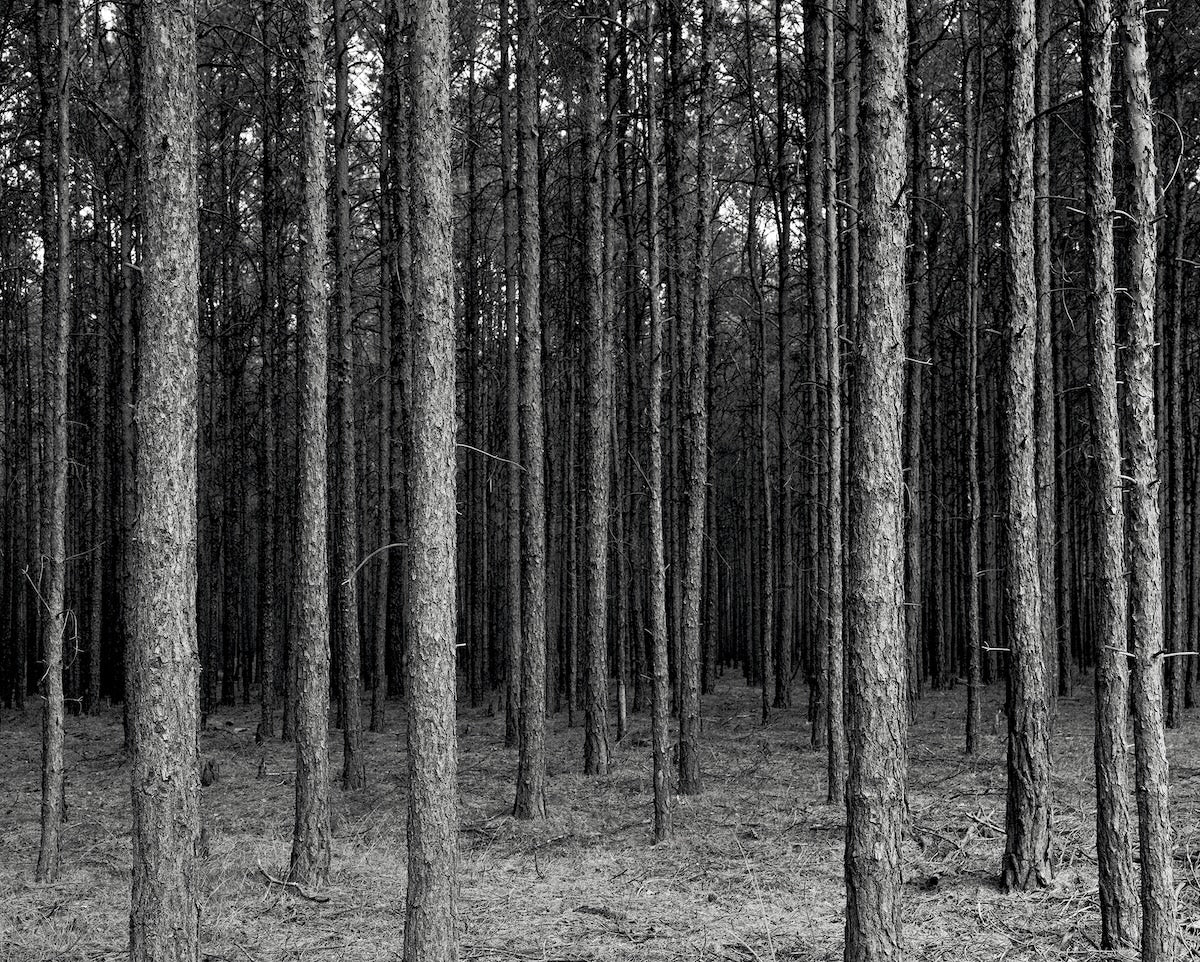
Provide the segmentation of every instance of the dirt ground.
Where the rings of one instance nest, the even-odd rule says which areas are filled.
[[[705,793],[676,801],[674,842],[651,846],[648,718],[637,716],[616,752],[616,774],[602,781],[579,775],[582,734],[559,715],[550,720],[549,820],[538,824],[517,823],[510,815],[516,752],[502,748],[503,719],[472,708],[460,711],[461,863],[461,957],[465,960],[833,960],[842,957],[842,812],[826,805],[822,756],[810,749],[803,708],[777,714],[767,729],[757,724],[757,695],[729,676],[705,702]],[[1032,895],[1006,896],[995,885],[1003,844],[1004,741],[998,687],[988,693],[982,755],[970,761],[960,751],[965,693],[961,688],[924,699],[912,731],[909,783],[912,827],[906,846],[905,935],[909,958],[924,960],[1061,960],[1121,958],[1098,950],[1090,696],[1061,701],[1055,736],[1055,887]],[[367,736],[369,784],[360,794],[333,791],[335,850],[331,884],[315,902],[267,880],[282,877],[290,845],[294,760],[290,744],[254,745],[255,714],[240,707],[211,717],[200,748],[220,766],[220,780],[203,791],[202,810],[210,847],[200,872],[205,960],[370,960],[400,957],[405,889],[405,810],[403,709],[391,703],[387,733]],[[67,728],[69,822],[64,833],[61,878],[49,886],[32,882],[38,839],[40,737],[36,710],[0,717],[0,961],[125,959],[129,889],[129,766],[122,753],[119,708],[93,719],[69,718]],[[1191,717],[1184,732],[1171,734],[1177,882],[1181,892],[1181,917],[1192,954],[1200,954],[1200,723]],[[334,732],[334,771],[340,770],[340,740]]]

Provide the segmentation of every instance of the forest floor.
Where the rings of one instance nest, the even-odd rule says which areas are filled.
[[[548,821],[522,824],[510,817],[516,752],[502,748],[503,718],[470,707],[460,711],[462,960],[840,960],[843,919],[842,811],[825,804],[824,757],[810,748],[804,708],[777,713],[765,729],[758,724],[757,694],[729,676],[705,702],[705,793],[676,801],[674,842],[650,845],[651,794],[648,718],[638,715],[615,752],[616,773],[601,781],[579,775],[582,731],[567,728],[565,714],[550,719]],[[923,699],[911,735],[909,778],[911,831],[906,842],[905,935],[909,958],[923,960],[1063,960],[1133,958],[1099,951],[1090,695],[1061,700],[1055,735],[1055,885],[1029,895],[1004,895],[995,885],[1003,847],[1005,749],[998,686],[989,691],[980,757],[967,760],[961,750],[965,691],[962,687]],[[405,808],[403,710],[390,703],[387,733],[367,736],[369,785],[357,794],[333,789],[335,848],[331,882],[315,902],[267,879],[283,877],[291,839],[294,757],[290,744],[255,745],[256,713],[239,707],[210,717],[201,741],[202,755],[219,763],[220,779],[203,791],[202,810],[209,844],[200,879],[205,960],[241,961],[398,959],[402,942],[405,884]],[[61,878],[48,886],[31,881],[38,841],[40,717],[34,709],[0,719],[0,961],[126,959],[129,887],[129,765],[122,753],[119,708],[93,719],[67,719],[69,823],[64,833]],[[1200,959],[1200,721],[1192,716],[1183,732],[1171,734],[1177,884],[1189,948]],[[340,736],[333,734],[335,772],[340,770]]]

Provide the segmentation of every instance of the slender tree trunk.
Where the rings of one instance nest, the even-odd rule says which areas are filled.
[[[259,734],[265,739],[275,734],[276,677],[280,638],[279,621],[278,541],[282,533],[279,521],[276,453],[281,426],[276,398],[277,363],[275,322],[279,295],[277,164],[277,116],[274,110],[274,45],[276,37],[274,0],[263,0],[261,16],[263,106],[261,119],[262,155],[261,173],[262,187],[260,225],[261,229],[262,275],[260,318],[262,364],[260,396],[264,436],[261,446],[259,499],[262,512],[259,585],[259,608],[263,654],[260,695],[261,707]]]
[[[680,677],[680,794],[699,794],[702,790],[700,758],[701,688],[701,613],[708,476],[707,465],[709,413],[707,383],[710,280],[713,239],[712,210],[713,183],[712,140],[713,132],[714,38],[715,0],[703,0],[701,15],[701,38],[700,95],[697,149],[696,270],[692,309],[692,361],[688,376],[688,407],[689,421],[687,519]]]
[[[845,868],[847,895],[845,958],[848,962],[890,962],[902,958],[900,901],[901,880],[900,851],[905,792],[905,662],[902,488],[902,392],[905,346],[904,250],[907,234],[907,205],[903,196],[905,179],[907,15],[901,0],[867,0],[863,20],[863,71],[860,131],[863,159],[860,195],[861,273],[858,280],[860,315],[851,406],[852,431],[850,460],[847,604],[847,708],[848,764]]]
[[[431,0],[414,6],[411,172],[415,301],[413,354],[412,459],[410,538],[413,547],[410,580],[411,624],[408,713],[408,872],[404,956],[410,962],[453,962],[457,958],[456,923],[457,816],[455,698],[456,610],[454,592],[455,530],[455,331],[453,293],[449,20],[448,0]]]
[[[140,480],[132,549],[133,603],[130,607],[133,841],[130,956],[134,962],[199,962],[201,957],[195,856],[200,834],[198,769],[199,673],[196,602],[198,302],[198,210],[196,160],[196,19],[193,5],[142,5],[137,32],[141,70],[141,109],[138,129],[141,304],[140,351],[137,375],[137,423],[136,474]]]
[[[546,815],[545,790],[546,751],[545,746],[547,610],[546,601],[547,546],[545,492],[546,469],[541,315],[540,310],[540,202],[538,176],[538,63],[540,36],[538,0],[517,0],[517,120],[518,240],[520,298],[519,305],[521,379],[520,418],[522,464],[520,501],[522,549],[519,747],[517,791],[514,813],[519,819],[540,818]]]
[[[774,543],[770,477],[769,384],[766,371],[767,363],[768,325],[763,286],[764,279],[759,264],[759,235],[756,217],[758,200],[756,185],[752,185],[747,222],[747,251],[746,260],[753,290],[753,302],[757,317],[758,335],[756,366],[758,421],[757,469],[760,507],[763,521],[761,552],[753,561],[760,573],[760,591],[757,597],[760,614],[758,628],[758,671],[761,690],[761,720],[764,725],[769,721],[775,690],[774,626],[775,618],[775,567],[771,547]]]
[[[302,194],[299,218],[301,291],[298,309],[299,420],[299,483],[294,555],[296,599],[294,705],[297,766],[295,816],[289,877],[300,884],[319,885],[328,879],[331,850],[328,737],[329,693],[329,574],[327,538],[327,384],[328,324],[326,302],[326,158],[324,92],[326,72],[324,46],[325,0],[304,0],[300,30],[302,102],[300,106]]]
[[[50,326],[42,335],[47,339],[44,474],[46,481],[41,555],[45,573],[41,574],[43,673],[43,714],[41,832],[36,877],[39,882],[53,881],[57,875],[65,803],[63,653],[67,619],[65,592],[68,460],[67,385],[71,313],[70,294],[71,195],[70,190],[70,63],[74,7],[73,0],[58,0],[56,26],[55,117],[51,125],[55,146],[53,203],[44,202],[44,209],[53,210],[55,239],[52,250],[47,246],[43,270],[54,274],[52,307],[43,302],[42,317]],[[39,32],[43,29],[44,7],[39,6]]]
[[[979,432],[978,371],[978,336],[980,295],[979,272],[979,135],[977,115],[981,52],[976,39],[977,21],[965,5],[959,17],[963,55],[962,99],[963,103],[964,231],[967,265],[965,300],[966,372],[965,399],[966,437],[966,507],[967,521],[966,544],[966,642],[968,650],[966,753],[973,756],[978,751],[982,691],[980,657],[983,642],[980,613],[980,488],[977,457]]]
[[[1157,173],[1153,129],[1154,114],[1147,63],[1146,16],[1144,0],[1122,0],[1118,12],[1122,52],[1130,170],[1133,178],[1130,206],[1133,227],[1129,250],[1131,311],[1125,370],[1125,417],[1128,440],[1130,487],[1130,582],[1135,780],[1139,822],[1142,921],[1141,946],[1143,962],[1172,962],[1180,956],[1173,874],[1172,837],[1168,799],[1168,766],[1164,727],[1162,650],[1164,641],[1162,577],[1155,422],[1154,377]]]
[[[1047,691],[1052,717],[1057,696],[1058,618],[1056,584],[1056,535],[1057,495],[1055,427],[1056,409],[1052,329],[1054,297],[1051,282],[1051,181],[1050,170],[1051,46],[1051,0],[1036,0],[1036,31],[1038,43],[1035,84],[1034,177],[1035,205],[1035,260],[1037,308],[1035,375],[1036,385],[1035,409],[1037,510],[1039,577],[1041,585],[1041,629]]]
[[[1006,324],[1007,354],[1003,382],[1004,434],[1004,503],[1006,558],[1004,576],[1006,629],[1010,656],[1008,724],[1008,784],[1006,814],[1006,846],[1002,866],[1002,885],[1009,891],[1049,885],[1053,875],[1050,861],[1051,815],[1048,702],[1042,634],[1042,591],[1039,566],[1034,403],[1037,312],[1034,257],[1034,148],[1033,138],[1035,59],[1034,0],[1008,0],[1008,41],[1006,50],[1010,91],[1007,122],[1006,193]]]
[[[377,550],[381,549],[372,651],[370,732],[383,732],[385,724],[385,702],[388,692],[387,654],[390,631],[399,626],[391,622],[392,599],[398,579],[399,565],[393,565],[392,548],[403,547],[392,536],[395,523],[393,489],[400,480],[393,458],[395,406],[394,381],[398,372],[394,362],[393,329],[398,314],[396,307],[400,297],[395,277],[399,267],[395,212],[396,176],[400,162],[398,138],[400,103],[398,15],[395,0],[387,0],[384,11],[383,67],[379,175],[380,184],[379,235],[380,253],[379,388],[378,507]]]
[[[842,396],[839,315],[839,240],[838,235],[835,85],[836,39],[833,2],[826,2],[823,13],[824,113],[823,125],[825,166],[822,182],[826,302],[825,322],[827,361],[828,452],[826,470],[826,541],[830,557],[827,603],[828,688],[826,700],[827,756],[827,802],[839,805],[844,801],[845,757],[844,700],[842,489]],[[784,537],[784,544],[790,554],[790,537]]]
[[[795,617],[795,569],[792,544],[792,504],[790,457],[790,427],[788,399],[791,393],[788,335],[791,267],[791,217],[790,174],[786,154],[788,135],[785,96],[785,68],[783,18],[784,0],[774,0],[772,8],[774,33],[775,139],[774,171],[778,220],[776,316],[778,364],[778,412],[777,456],[779,475],[779,520],[778,543],[779,586],[778,667],[775,683],[775,706],[790,709],[792,702],[792,645]]]
[[[922,462],[924,447],[925,417],[924,412],[929,348],[926,246],[925,193],[927,154],[923,93],[917,63],[909,63],[906,76],[906,88],[909,100],[908,133],[911,140],[910,168],[918,188],[914,199],[910,230],[910,321],[908,335],[909,355],[914,361],[907,367],[904,433],[906,510],[905,517],[905,620],[908,679],[907,699],[910,713],[921,693],[924,676],[923,659],[926,638],[934,623],[937,608],[932,603],[933,593],[926,577],[927,560],[933,557],[936,545],[926,545],[924,532],[931,527],[931,506],[937,502],[926,492],[934,479],[932,471],[925,471]],[[920,25],[914,3],[909,2],[905,8],[909,30],[918,38]]]
[[[519,224],[513,176],[512,113],[509,90],[511,33],[509,0],[499,0],[500,86],[499,106],[500,112],[504,275],[505,281],[504,313],[506,340],[506,368],[505,407],[507,444],[506,563],[506,574],[505,743],[506,747],[517,747],[519,739],[519,723],[522,645],[521,550],[521,509],[520,366],[517,319]]]
[[[1094,475],[1093,512],[1097,572],[1095,738],[1097,856],[1103,949],[1115,949],[1135,943],[1134,888],[1129,829],[1126,733],[1127,723],[1127,589],[1125,577],[1125,523],[1121,485],[1121,452],[1117,397],[1113,222],[1114,200],[1113,171],[1114,132],[1111,108],[1113,15],[1108,0],[1086,0],[1082,29],[1084,97],[1088,116],[1087,248],[1088,252],[1089,378]]]
[[[335,178],[334,191],[335,217],[333,242],[335,295],[336,395],[334,405],[337,426],[335,487],[336,515],[334,571],[337,583],[337,623],[335,631],[340,647],[340,697],[343,722],[343,757],[342,788],[359,789],[365,785],[365,763],[360,756],[362,728],[359,699],[361,651],[358,612],[358,578],[355,570],[358,547],[357,476],[354,406],[354,354],[351,291],[349,164],[349,30],[346,0],[333,0],[335,60]]]
[[[584,320],[587,414],[585,456],[585,610],[584,614],[586,671],[584,770],[588,775],[607,776],[609,768],[607,621],[608,525],[610,512],[611,418],[609,363],[610,346],[602,300],[603,219],[600,162],[601,84],[602,40],[599,5],[595,0],[585,0],[583,87],[582,91],[584,135],[583,154],[584,204]]]
[[[646,135],[646,185],[648,254],[647,269],[649,312],[649,360],[647,405],[648,463],[647,469],[649,610],[648,629],[651,641],[651,712],[654,807],[654,838],[656,842],[670,839],[672,831],[669,725],[670,691],[668,664],[665,539],[664,534],[662,422],[663,366],[663,328],[660,267],[658,161],[658,109],[657,77],[654,64],[655,36],[655,0],[646,0],[645,87]]]

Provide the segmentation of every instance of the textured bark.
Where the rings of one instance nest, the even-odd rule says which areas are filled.
[[[706,0],[702,3],[700,89],[697,157],[696,270],[692,309],[692,355],[688,378],[688,411],[690,426],[687,458],[688,474],[680,677],[679,794],[699,794],[702,790],[700,755],[701,693],[701,615],[708,476],[708,343],[710,283],[713,236],[713,168],[711,139],[713,134],[714,36],[715,0]]]
[[[777,457],[779,474],[778,577],[779,588],[778,665],[775,682],[775,706],[789,709],[792,704],[792,650],[795,620],[795,566],[792,547],[793,507],[791,480],[789,397],[791,393],[789,335],[792,232],[792,202],[790,194],[791,177],[786,154],[788,142],[783,17],[785,0],[773,0],[775,124],[774,176],[778,222],[776,314],[778,368],[778,410]]]
[[[342,788],[359,789],[365,785],[365,763],[360,756],[362,727],[359,696],[361,654],[358,609],[358,579],[355,571],[359,540],[357,504],[357,470],[354,407],[354,352],[351,295],[349,161],[349,30],[346,0],[333,0],[335,63],[335,112],[334,119],[335,171],[334,195],[335,215],[333,242],[335,297],[336,394],[334,404],[337,428],[336,443],[334,561],[337,612],[335,633],[339,646],[339,672],[343,743]]]
[[[455,335],[453,289],[449,13],[447,0],[414,5],[411,171],[413,236],[414,306],[410,541],[413,549],[409,582],[411,621],[408,703],[408,880],[403,957],[410,962],[452,962],[457,958],[456,925],[457,813],[455,699],[456,608],[454,591],[455,539]]]
[[[842,488],[842,391],[839,316],[839,240],[838,236],[835,89],[836,37],[834,29],[834,3],[826,3],[823,15],[823,49],[824,169],[822,183],[826,291],[825,346],[827,353],[827,375],[828,447],[826,471],[826,539],[830,560],[827,602],[828,689],[825,701],[827,738],[827,802],[840,805],[844,799],[845,760],[844,689]],[[784,537],[783,544],[790,553],[790,537]],[[791,589],[785,578],[783,589],[788,594]],[[785,639],[790,626],[785,622]]]
[[[507,441],[506,543],[505,702],[505,746],[518,746],[522,649],[521,632],[521,502],[520,371],[517,318],[519,232],[517,201],[513,179],[512,111],[509,85],[511,32],[509,0],[499,0],[500,86],[499,102],[500,116],[504,278],[504,315],[506,338],[506,365],[505,406]]]
[[[393,459],[396,369],[393,345],[393,329],[397,316],[396,306],[399,299],[395,279],[398,250],[394,212],[400,146],[397,142],[399,112],[399,19],[395,0],[388,0],[384,8],[383,75],[381,86],[381,129],[379,162],[380,206],[379,213],[380,271],[379,394],[378,398],[379,426],[377,509],[378,513],[377,539],[379,547],[387,546],[401,547],[392,537],[395,521],[393,489],[399,481]],[[399,579],[399,565],[394,565],[390,547],[380,553],[372,652],[370,732],[383,732],[385,724],[385,702],[388,692],[387,652],[390,638],[392,603]]]
[[[71,315],[70,286],[71,202],[70,183],[70,63],[74,8],[73,0],[57,0],[53,106],[54,169],[53,200],[43,195],[43,214],[52,211],[54,242],[46,247],[43,274],[54,276],[52,285],[43,281],[42,315],[46,348],[45,393],[44,492],[40,582],[41,613],[43,722],[40,837],[36,875],[37,881],[53,881],[57,875],[65,801],[63,657],[64,638],[68,617],[65,598],[68,460],[67,387]],[[46,32],[45,7],[38,3],[38,36]],[[50,222],[44,215],[43,234],[50,234]],[[45,45],[48,58],[51,45],[47,36]]]
[[[828,505],[830,453],[829,412],[827,269],[824,181],[827,167],[825,121],[821,5],[814,0],[804,2],[805,73],[808,87],[805,108],[805,211],[806,277],[812,332],[812,388],[808,400],[813,459],[809,522],[815,580],[810,618],[816,650],[816,708],[811,736],[811,746],[828,750],[830,679],[829,589],[832,561],[828,533]]]
[[[280,644],[278,595],[280,591],[278,544],[281,533],[276,453],[281,430],[279,411],[276,401],[276,305],[279,298],[279,248],[277,179],[278,169],[274,80],[274,40],[276,35],[274,0],[263,0],[261,16],[263,106],[261,120],[262,151],[261,172],[262,188],[260,222],[262,238],[262,283],[260,313],[262,365],[260,397],[264,437],[261,445],[259,498],[264,510],[260,549],[259,610],[263,664],[261,673],[259,734],[264,738],[275,735],[276,675]]]
[[[1129,167],[1132,174],[1130,213],[1134,224],[1129,249],[1129,290],[1132,302],[1125,370],[1125,413],[1131,481],[1129,535],[1133,710],[1142,908],[1141,949],[1144,962],[1171,962],[1181,956],[1176,915],[1164,716],[1162,653],[1164,638],[1161,546],[1160,541],[1154,383],[1157,170],[1153,130],[1154,115],[1147,62],[1146,15],[1144,0],[1122,0],[1118,11],[1123,62],[1124,96],[1128,126]]]
[[[120,256],[121,260],[119,306],[121,349],[118,392],[121,413],[120,476],[120,517],[121,553],[119,575],[121,624],[126,638],[133,618],[133,598],[134,592],[132,536],[136,512],[135,391],[134,271],[132,262],[135,200],[137,169],[134,159],[128,156],[123,165],[120,241]],[[122,664],[124,749],[128,752],[132,747],[132,733],[129,721],[129,707],[131,684],[128,668],[128,650]],[[135,81],[131,78],[128,98],[135,104],[138,95]],[[127,10],[127,25],[132,28],[134,13]]]
[[[545,427],[542,382],[543,372],[540,291],[541,256],[538,169],[538,53],[540,41],[538,0],[517,0],[517,156],[520,293],[519,308],[521,371],[520,424],[523,468],[520,504],[522,512],[522,549],[519,747],[515,816],[524,819],[545,817],[545,751],[547,591],[546,484]]]
[[[136,962],[200,962],[198,883],[194,861],[199,840],[197,580],[197,365],[198,211],[196,164],[196,6],[188,0],[170,3],[141,5],[137,32],[141,70],[141,107],[137,141],[141,161],[138,175],[141,300],[135,452],[138,509],[133,532],[132,568],[134,591],[130,625],[133,848],[130,956]]]
[[[294,824],[290,868],[290,879],[313,886],[327,881],[331,854],[328,737],[329,693],[329,576],[327,534],[327,390],[328,324],[326,302],[326,158],[324,92],[326,72],[324,50],[325,0],[304,0],[300,30],[302,100],[300,108],[302,191],[299,219],[301,288],[298,310],[299,420],[299,482],[294,554],[295,630],[294,720],[297,763]]]
[[[1169,236],[1162,248],[1168,267],[1163,292],[1167,301],[1166,310],[1158,312],[1159,324],[1167,329],[1159,335],[1167,342],[1168,360],[1161,380],[1166,396],[1159,402],[1167,421],[1161,430],[1166,439],[1166,450],[1159,453],[1165,477],[1165,545],[1170,554],[1164,562],[1165,586],[1164,603],[1170,616],[1166,624],[1166,650],[1173,653],[1167,672],[1166,722],[1170,729],[1182,724],[1185,707],[1189,707],[1185,686],[1189,666],[1195,657],[1184,653],[1188,650],[1187,625],[1189,606],[1187,575],[1187,546],[1185,482],[1185,451],[1184,394],[1187,389],[1184,375],[1185,327],[1187,323],[1183,305],[1185,259],[1184,246],[1187,229],[1187,203],[1185,186],[1179,175],[1174,175],[1163,206],[1168,209]],[[1180,124],[1177,89],[1170,98],[1175,102],[1171,120]]]
[[[1034,174],[1035,260],[1037,311],[1035,372],[1036,388],[1035,406],[1037,511],[1039,576],[1042,587],[1041,604],[1041,631],[1049,701],[1053,709],[1057,697],[1058,619],[1056,581],[1056,549],[1055,542],[1057,507],[1056,446],[1055,424],[1056,416],[1052,330],[1054,294],[1051,282],[1051,178],[1050,174],[1051,38],[1051,0],[1036,0],[1036,31],[1038,42],[1035,83]]]
[[[752,187],[747,218],[746,260],[753,290],[753,302],[758,328],[757,351],[755,370],[757,393],[757,466],[759,503],[762,519],[762,542],[752,563],[758,566],[760,586],[756,599],[759,611],[757,640],[758,650],[758,671],[761,690],[761,720],[764,725],[770,720],[772,701],[776,690],[775,677],[775,586],[776,566],[773,560],[772,547],[774,543],[770,464],[769,399],[769,382],[766,371],[767,365],[768,323],[759,258],[760,237],[756,219],[758,198]]]
[[[594,0],[584,0],[584,52],[582,96],[583,108],[583,166],[584,192],[583,257],[586,423],[584,488],[585,524],[585,576],[584,637],[586,665],[585,692],[584,774],[607,776],[610,760],[608,710],[607,604],[608,538],[611,457],[610,348],[602,301],[603,218],[600,175],[601,69],[602,58],[599,4]]]
[[[926,606],[927,597],[932,600],[926,577],[927,560],[932,557],[936,544],[926,549],[924,534],[931,521],[930,505],[937,504],[926,489],[931,486],[933,472],[926,472],[922,463],[925,430],[926,370],[929,365],[929,314],[925,200],[927,176],[927,133],[924,98],[917,64],[910,64],[905,77],[909,102],[908,133],[910,140],[910,169],[918,188],[914,197],[910,229],[910,278],[908,352],[914,363],[907,366],[904,433],[906,510],[905,517],[905,622],[908,675],[907,699],[910,713],[922,691],[924,642],[936,615],[936,605]],[[912,0],[905,7],[910,31],[917,36],[920,25]]]
[[[1034,0],[1008,0],[1006,53],[1010,91],[1007,122],[1005,257],[1006,302],[1005,313],[1006,360],[1002,386],[1004,421],[1003,479],[1006,555],[1004,577],[1005,623],[1009,661],[1006,845],[1001,869],[1003,887],[1009,891],[1049,885],[1053,875],[1050,861],[1051,817],[1048,702],[1042,634],[1035,455],[1034,393],[1037,314],[1034,262],[1034,217],[1033,136],[1035,55]]]
[[[978,374],[978,333],[980,294],[979,271],[979,134],[977,117],[980,52],[974,33],[979,27],[965,6],[959,19],[963,52],[962,98],[963,102],[964,235],[967,263],[965,301],[966,371],[965,375],[966,459],[965,493],[967,522],[966,541],[966,643],[968,647],[968,676],[965,748],[969,756],[978,751],[982,690],[980,658],[982,643],[980,609],[980,489],[977,454],[979,433]]]
[[[1129,826],[1126,734],[1127,720],[1127,590],[1125,576],[1125,523],[1121,485],[1121,451],[1117,401],[1115,279],[1113,228],[1114,193],[1113,178],[1114,133],[1111,107],[1113,18],[1109,0],[1087,0],[1082,26],[1083,86],[1088,119],[1088,174],[1087,207],[1089,379],[1094,476],[1092,506],[1097,570],[1095,616],[1097,633],[1094,760],[1096,772],[1096,821],[1102,949],[1115,949],[1133,944],[1136,937],[1133,870]]]
[[[845,959],[849,962],[888,962],[901,959],[900,854],[905,772],[905,661],[902,488],[902,391],[905,349],[905,306],[904,274],[907,210],[905,193],[907,110],[906,85],[907,21],[905,4],[899,0],[867,0],[863,22],[863,68],[860,128],[863,159],[860,192],[860,316],[851,403],[852,432],[849,483],[848,572],[846,597],[848,778],[845,862],[847,896]]]
[[[658,160],[658,95],[653,53],[655,49],[655,0],[646,0],[646,40],[645,99],[646,121],[646,186],[648,254],[647,267],[649,314],[649,356],[647,414],[648,460],[647,467],[649,616],[647,625],[651,646],[651,712],[654,809],[654,841],[664,841],[672,836],[671,788],[669,730],[670,689],[667,660],[666,567],[664,535],[662,422],[663,364],[663,328],[660,267]]]

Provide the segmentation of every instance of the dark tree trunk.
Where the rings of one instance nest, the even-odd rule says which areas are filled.
[[[521,450],[524,470],[521,477],[522,545],[520,683],[519,750],[515,815],[519,818],[540,818],[546,815],[545,792],[546,751],[545,746],[547,598],[546,475],[546,439],[542,384],[543,372],[540,291],[541,264],[538,165],[538,55],[540,39],[538,0],[517,0],[517,158],[520,291],[519,305],[521,380],[520,412]]]
[[[706,0],[702,3],[700,89],[697,159],[696,270],[691,317],[692,362],[688,374],[688,412],[690,423],[687,463],[688,479],[683,590],[683,614],[680,674],[680,713],[679,790],[681,794],[700,794],[702,787],[700,756],[701,694],[701,615],[708,476],[707,466],[709,416],[707,382],[710,279],[713,238],[712,216],[713,172],[711,139],[713,134],[714,36],[715,0]]]

